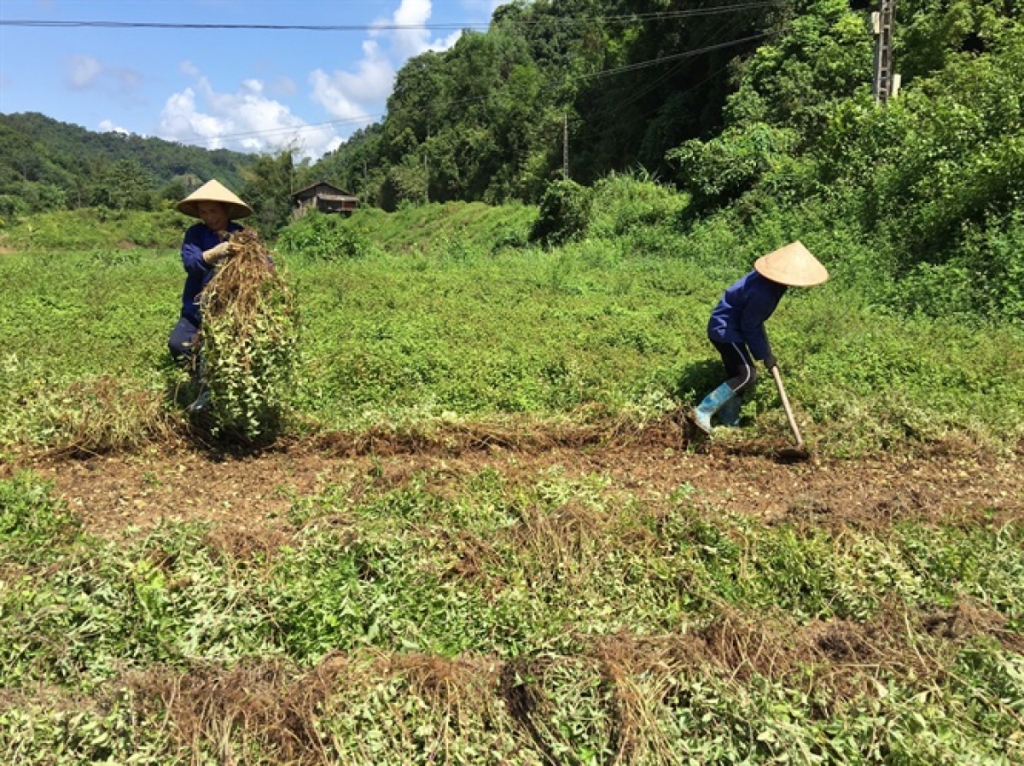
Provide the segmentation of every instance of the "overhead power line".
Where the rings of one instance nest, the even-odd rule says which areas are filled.
[[[343,31],[426,29],[465,29],[467,25],[450,24],[398,25],[289,25],[169,23],[142,22],[70,21],[36,20],[0,20],[0,26],[46,27],[52,28],[73,27],[203,29],[272,30]],[[712,8],[607,17],[590,17],[583,19],[548,19],[541,23],[560,22],[578,24],[600,21],[614,22],[663,20],[687,16],[710,15],[757,8],[765,8],[779,4],[779,0],[756,1]],[[298,134],[346,123],[368,123],[387,116],[366,114],[355,118],[332,120],[310,124],[231,133],[176,141],[183,144],[208,144],[278,134]],[[760,33],[755,35],[706,46],[641,62],[578,76],[574,79],[584,80],[608,76],[655,66],[666,62],[679,61],[709,52],[769,37],[771,33]],[[459,99],[448,106],[484,101],[489,99],[488,95]]]
[[[379,114],[368,114],[358,117],[325,121],[300,125],[222,134],[210,137],[187,140],[179,140],[174,142],[186,144],[205,143],[217,141],[234,140],[276,134],[284,134],[306,132],[317,130],[326,127],[347,124],[370,123],[386,115]]]
[[[689,63],[689,59],[681,59],[660,76],[647,83],[644,87],[638,90],[632,89],[627,97],[616,102],[611,106],[597,112],[588,113],[588,120],[604,116],[620,110],[629,105],[638,101],[661,86],[665,81],[674,76]],[[705,39],[702,48],[719,43],[712,43],[711,39],[717,37],[723,32],[731,32],[736,29],[740,22],[735,19],[724,23],[716,30],[714,34]],[[711,79],[726,69],[728,64],[720,67],[700,81],[683,91],[675,91],[673,95],[678,96],[691,92]]]
[[[351,25],[324,25],[208,23],[137,22],[63,20],[0,20],[0,26],[47,28],[98,28],[121,29],[166,29],[189,30],[246,30],[269,31],[322,31],[326,32],[349,31],[363,32],[379,30],[384,31],[425,30],[455,30],[473,27],[487,28],[488,24],[468,22],[460,24],[373,24]]]
[[[465,22],[406,24],[386,23],[364,24],[283,24],[215,23],[138,22],[128,21],[80,20],[0,19],[0,26],[39,28],[89,28],[134,29],[292,31],[335,32],[406,31],[432,30],[445,31],[489,28],[491,22]],[[531,20],[515,20],[524,26],[541,25],[577,26],[598,23],[623,24],[653,21],[669,21],[691,17],[707,16],[746,10],[764,9],[781,4],[779,0],[760,0],[716,7],[625,15],[566,18],[551,17]]]
[[[329,126],[347,123],[368,122],[385,117],[387,114],[375,115],[368,114],[360,117],[327,121],[313,124],[234,133],[187,140],[180,140],[176,142],[188,145],[217,142],[277,134],[293,133],[297,135],[301,133]],[[675,61],[696,56],[701,54],[768,37],[771,33],[761,33],[749,37],[708,46],[647,61],[576,77],[581,80],[607,76],[657,65],[669,61]],[[448,103],[448,108],[485,101],[492,96],[488,95],[468,97]]]
[[[752,2],[746,2],[709,8],[702,8],[655,12],[604,17],[583,17],[579,19],[569,19],[567,23],[590,23],[596,21],[602,21],[616,23],[631,23],[637,21],[654,21],[671,20],[699,16],[708,16],[744,10],[766,9],[781,4],[781,0],[761,0]],[[551,19],[546,22],[532,22],[535,23],[550,23]]]
[[[582,80],[608,76],[654,66],[662,63],[690,58],[709,52],[734,46],[772,36],[772,33],[761,33],[747,37],[716,44],[615,68],[578,76],[574,79]],[[234,133],[186,140],[176,141],[187,145],[202,144],[277,134],[295,133],[295,135],[324,127],[346,123],[367,122],[386,117],[386,113],[379,115],[365,115],[360,117],[327,121],[313,124]],[[480,96],[469,97],[456,100],[447,104],[447,108],[485,101],[490,98],[491,93]]]
[[[579,75],[576,79],[588,79],[616,74],[645,68],[666,62],[692,57],[716,50],[733,46],[769,37],[771,33],[759,33],[744,38],[666,56],[656,59],[627,65],[590,74]]]

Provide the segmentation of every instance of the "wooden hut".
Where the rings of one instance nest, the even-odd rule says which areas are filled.
[[[297,218],[302,216],[310,210],[315,209],[325,213],[340,213],[348,216],[359,204],[358,198],[326,182],[322,181],[295,192],[291,195],[293,207],[293,215]]]

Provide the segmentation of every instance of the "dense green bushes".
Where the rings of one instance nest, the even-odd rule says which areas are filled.
[[[570,180],[563,180],[549,184],[539,205],[539,213],[531,235],[532,239],[550,246],[559,246],[581,237],[585,232],[589,223],[591,200],[590,191]]]
[[[283,252],[290,255],[301,255],[307,258],[317,260],[327,260],[358,257],[367,254],[370,246],[368,242],[351,227],[345,225],[345,220],[340,216],[326,215],[314,210],[292,224],[283,231],[277,242],[277,247]]]
[[[900,5],[897,23],[903,44],[896,52],[909,58],[903,90],[883,108],[875,105],[865,85],[869,82],[863,37],[850,34],[857,17],[845,11],[845,2],[811,4],[775,44],[763,46],[745,67],[737,91],[729,98],[726,129],[708,141],[690,141],[668,154],[679,165],[679,183],[694,192],[700,213],[748,224],[752,234],[778,227],[791,238],[831,240],[853,255],[846,274],[869,299],[902,312],[952,318],[983,317],[999,321],[1021,319],[1020,281],[1024,260],[1020,247],[1020,204],[1024,196],[1024,105],[1017,94],[1024,92],[1024,26],[1000,4],[908,2]],[[837,46],[853,57],[848,60],[818,53]],[[942,50],[930,59],[924,50],[925,42]]]

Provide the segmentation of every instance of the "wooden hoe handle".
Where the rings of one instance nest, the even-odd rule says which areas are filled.
[[[797,448],[803,448],[803,441],[792,411],[783,383],[780,373],[777,366],[772,366],[771,371],[776,383],[780,397],[790,425],[796,440],[796,444]]]

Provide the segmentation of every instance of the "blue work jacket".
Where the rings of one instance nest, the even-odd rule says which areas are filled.
[[[788,287],[768,279],[756,271],[751,271],[727,288],[712,314],[708,326],[708,338],[723,343],[740,343],[746,345],[755,359],[762,360],[771,355],[771,349],[764,326],[765,321],[772,315]]]
[[[197,327],[201,321],[199,295],[214,274],[214,266],[206,263],[203,257],[203,252],[214,247],[221,242],[216,232],[201,222],[187,228],[181,250],[182,262],[187,275],[183,291],[181,316],[190,319]],[[243,226],[231,220],[227,228],[228,232],[242,231]]]

